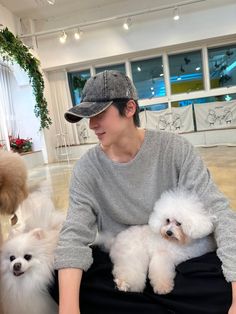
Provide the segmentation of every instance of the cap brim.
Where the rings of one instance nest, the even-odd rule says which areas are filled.
[[[109,101],[107,102],[84,102],[80,104],[73,107],[67,111],[64,115],[65,119],[69,122],[71,123],[75,123],[79,121],[83,118],[90,118],[95,116],[107,109],[112,103],[114,101]]]

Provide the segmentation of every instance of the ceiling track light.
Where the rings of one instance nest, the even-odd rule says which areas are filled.
[[[82,32],[79,27],[74,33],[74,37],[77,41],[78,40],[81,38]]]
[[[175,19],[176,19],[180,18],[179,13],[179,9],[185,6],[188,6],[193,4],[202,2],[206,2],[208,0],[187,0],[178,3],[174,5],[172,4],[168,4],[161,6],[152,8],[148,8],[144,10],[140,11],[137,11],[130,13],[129,17],[127,18],[127,15],[122,15],[109,17],[101,19],[95,20],[89,22],[76,24],[75,25],[71,25],[66,28],[68,30],[72,30],[80,26],[84,28],[89,26],[96,25],[101,23],[105,23],[119,19],[119,20],[123,19],[127,19],[125,23],[124,22],[123,26],[125,29],[129,29],[131,25],[132,21],[131,22],[131,17],[133,18],[137,16],[141,16],[145,14],[151,14],[149,13],[159,12],[167,10],[175,10],[173,11],[179,14],[175,14]],[[58,34],[59,31],[63,31],[63,28],[55,28],[46,31],[34,32],[26,34],[20,36],[21,40],[23,38],[33,37],[38,36],[36,37],[43,36],[49,34]],[[52,5],[56,3],[56,0],[34,0],[39,6],[43,1],[43,3],[47,3]],[[231,53],[232,52],[228,52],[227,55]]]
[[[48,4],[53,5],[55,4],[55,0],[47,0]]]
[[[60,36],[59,39],[59,40],[63,45],[65,43],[67,38],[67,33],[66,35],[65,31],[63,31]]]
[[[180,8],[176,7],[174,9],[173,15],[173,19],[177,21],[177,19],[178,21],[180,17],[179,14],[179,9]]]
[[[125,30],[129,30],[130,26],[131,28],[132,22],[131,18],[127,18],[123,25],[123,27]]]

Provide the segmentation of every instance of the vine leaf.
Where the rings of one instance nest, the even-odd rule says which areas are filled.
[[[43,76],[39,69],[40,61],[31,54],[27,46],[26,47],[19,38],[9,31],[7,27],[0,31],[0,53],[4,61],[14,61],[19,64],[22,69],[26,72],[28,76],[33,89],[33,93],[35,97],[36,103],[34,109],[35,116],[40,119],[40,130],[47,128],[52,124],[51,118],[49,116],[49,112],[47,108],[47,102],[44,96],[44,83]]]

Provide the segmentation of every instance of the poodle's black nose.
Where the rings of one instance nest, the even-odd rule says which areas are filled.
[[[172,236],[173,234],[173,232],[171,230],[167,230],[166,233],[168,236]]]
[[[13,267],[14,271],[19,271],[21,268],[21,263],[15,263]]]

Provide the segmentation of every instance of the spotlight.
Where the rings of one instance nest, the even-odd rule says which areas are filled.
[[[198,66],[194,69],[197,71],[201,70],[200,69],[200,66]]]
[[[77,41],[78,40],[81,38],[82,32],[82,30],[81,32],[79,28],[75,31],[74,36],[74,37]]]
[[[141,69],[138,65],[137,70],[137,71],[141,72]]]
[[[53,5],[55,4],[55,0],[47,0],[48,4]]]
[[[173,16],[174,21],[175,20],[179,20],[180,16],[179,15],[179,11],[178,7],[175,7],[174,9]]]
[[[125,30],[129,30],[129,29],[131,26],[132,22],[131,18],[127,18],[127,19],[123,25],[123,27]]]
[[[60,36],[59,39],[59,40],[63,45],[65,43],[67,38],[67,33],[66,35],[65,31],[63,31]]]

